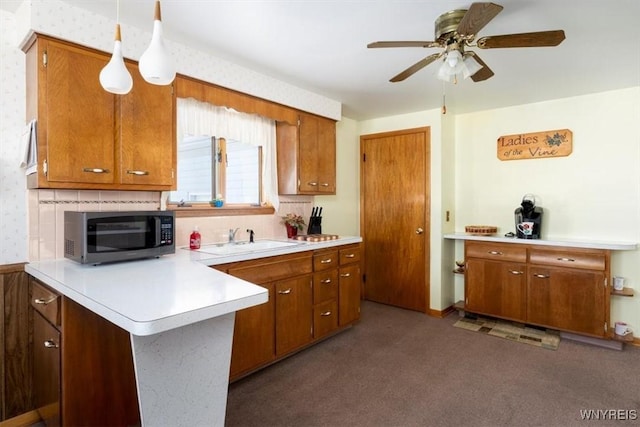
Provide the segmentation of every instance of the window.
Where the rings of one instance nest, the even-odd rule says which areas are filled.
[[[226,205],[272,205],[276,210],[278,205],[275,136],[275,121],[258,116],[239,112],[190,99],[179,98],[177,102],[178,112],[178,153],[177,190],[170,193],[169,201],[173,203],[207,203],[220,195],[224,200]]]
[[[183,202],[187,203],[198,202],[207,203],[215,198],[221,197],[227,204],[240,204],[261,205],[261,195],[262,147],[245,144],[237,141],[205,136],[184,138],[178,145],[178,189],[170,194],[170,201],[178,203]]]

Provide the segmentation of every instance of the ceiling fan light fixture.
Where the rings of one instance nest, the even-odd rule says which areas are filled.
[[[472,76],[484,67],[477,62],[473,54],[469,54],[464,57],[463,63],[463,71],[462,69],[463,77],[466,79]]]
[[[155,1],[155,12],[152,38],[149,46],[139,59],[139,69],[142,76],[148,83],[159,85],[168,85],[172,83],[175,78],[176,72],[175,67],[169,53],[164,44],[161,18],[160,1]]]
[[[99,81],[104,90],[111,93],[122,95],[129,93],[133,85],[133,80],[124,62],[122,51],[120,23],[116,23],[113,52],[110,60],[107,64],[101,71],[99,75]],[[117,3],[117,19],[119,22],[119,0]]]

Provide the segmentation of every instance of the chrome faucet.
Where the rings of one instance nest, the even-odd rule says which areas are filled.
[[[235,240],[236,233],[238,232],[239,228],[234,229],[229,229],[228,239],[228,243],[234,244],[236,243]]]

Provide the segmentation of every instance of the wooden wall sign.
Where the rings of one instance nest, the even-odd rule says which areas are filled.
[[[567,129],[560,129],[534,133],[509,135],[499,137],[497,141],[497,155],[500,160],[514,160],[568,156],[572,151],[572,132]]]

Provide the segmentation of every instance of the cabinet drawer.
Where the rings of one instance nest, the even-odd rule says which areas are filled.
[[[487,243],[465,242],[465,252],[466,258],[477,258],[503,260],[507,261],[526,262],[526,247],[512,244],[495,244]]]
[[[338,260],[338,250],[334,251],[331,251],[315,253],[313,257],[313,265],[314,271],[320,271],[338,267],[339,258]]]
[[[311,255],[285,259],[277,259],[280,257],[274,257],[273,259],[258,263],[245,266],[241,265],[228,268],[228,274],[257,284],[262,284],[278,280],[294,277],[312,272],[313,265]]]
[[[313,299],[314,305],[324,301],[334,299],[337,297],[338,287],[338,271],[334,269],[335,270],[330,270],[314,273],[313,280]]]
[[[533,264],[540,264],[573,268],[577,268],[593,270],[605,270],[606,266],[606,256],[604,252],[594,252],[586,253],[571,251],[561,251],[537,249],[532,248],[529,252],[529,262]]]
[[[325,303],[315,306],[313,311],[314,325],[314,331],[313,336],[315,340],[338,328],[338,320],[337,305],[336,301],[327,301]]]
[[[36,311],[42,314],[42,316],[52,324],[59,327],[60,325],[60,302],[61,298],[60,295],[35,280],[32,280],[32,290],[31,305]]]
[[[355,247],[342,249],[339,252],[340,265],[343,265],[360,261],[360,250],[359,245]]]

